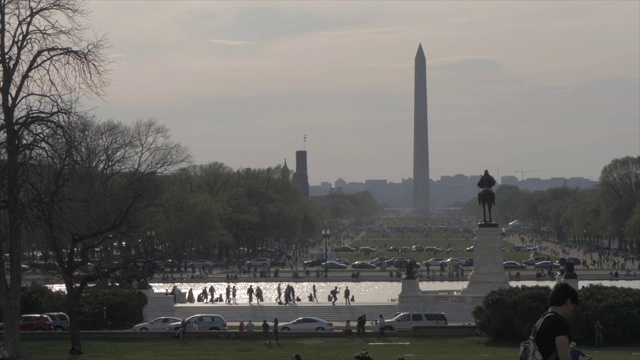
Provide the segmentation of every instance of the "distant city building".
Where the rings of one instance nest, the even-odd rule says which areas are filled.
[[[293,175],[292,182],[297,185],[306,196],[310,196],[310,191],[309,186],[307,168],[307,153],[305,150],[296,151],[296,169]]]
[[[318,186],[310,186],[310,196],[324,196],[330,193],[340,193],[351,194],[361,191],[368,191],[380,203],[389,207],[413,209],[413,182],[411,178],[402,180],[399,184],[385,180],[367,180],[363,182],[347,182],[341,178],[334,182],[334,187],[328,182],[323,182]],[[478,190],[476,185],[481,174],[471,176],[457,174],[452,176],[442,176],[438,181],[430,180],[431,198],[431,206],[436,209],[466,202],[475,197]],[[564,187],[587,189],[596,186],[598,182],[583,178],[564,178],[554,177],[549,179],[531,178],[520,180],[514,176],[502,176],[499,185],[511,185],[527,191],[547,190],[551,188]]]

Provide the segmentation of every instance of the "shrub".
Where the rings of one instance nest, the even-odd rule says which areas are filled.
[[[598,319],[603,327],[605,341],[609,344],[627,344],[636,343],[640,335],[640,290],[620,287],[607,287],[600,285],[590,285],[579,290],[580,301],[569,321],[571,326],[572,340],[584,344],[591,344],[595,343],[593,326]],[[494,341],[520,341],[529,336],[531,327],[548,308],[548,297],[551,290],[547,287],[529,287],[523,286],[493,291],[484,297],[483,305],[476,307],[473,311],[473,315],[478,326],[478,331]]]

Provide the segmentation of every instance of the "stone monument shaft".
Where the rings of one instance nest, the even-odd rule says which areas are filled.
[[[414,141],[413,164],[413,209],[420,214],[428,215],[430,211],[429,172],[428,124],[427,103],[426,59],[426,58],[420,43],[415,59],[415,78],[414,101]]]

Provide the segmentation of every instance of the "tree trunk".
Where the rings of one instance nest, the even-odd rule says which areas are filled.
[[[22,248],[22,236],[21,227],[23,216],[21,201],[19,166],[19,137],[15,126],[13,114],[6,106],[8,98],[3,88],[2,94],[4,123],[6,136],[5,146],[7,155],[6,164],[6,193],[1,197],[6,197],[7,201],[6,211],[8,228],[3,237],[7,243],[9,257],[10,282],[6,283],[6,277],[0,280],[0,302],[4,323],[4,333],[3,337],[4,345],[12,358],[22,355],[19,328],[22,276],[21,264]],[[0,249],[6,249],[3,245]]]
[[[65,280],[65,284],[67,296],[68,310],[69,311],[68,315],[70,319],[70,349],[74,349],[74,345],[81,349],[81,344],[80,321],[79,317],[80,299],[80,290],[75,288],[72,281]]]

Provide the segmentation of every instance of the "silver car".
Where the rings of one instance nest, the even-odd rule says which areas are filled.
[[[186,332],[193,331],[217,330],[221,330],[225,331],[228,330],[226,320],[222,316],[215,314],[197,314],[189,317],[185,319],[186,323]],[[173,331],[177,331],[181,325],[181,321],[177,321],[168,325],[165,330]]]
[[[181,318],[171,317],[159,317],[151,321],[137,324],[132,327],[132,331],[161,331],[166,329],[168,325],[177,322],[181,322]]]
[[[313,317],[302,317],[294,320],[290,322],[278,324],[279,331],[333,331],[334,329],[333,324],[325,321],[321,319]]]

